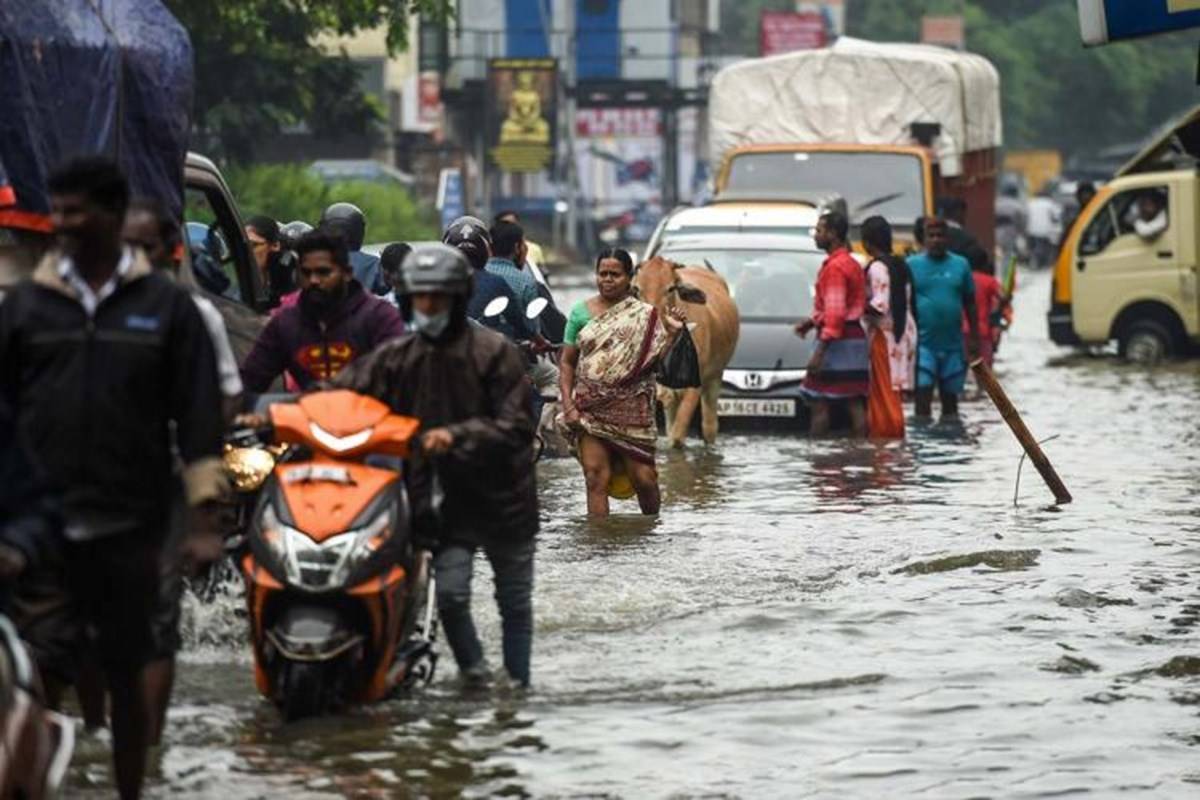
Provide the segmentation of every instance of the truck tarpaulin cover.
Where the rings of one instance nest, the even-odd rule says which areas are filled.
[[[912,145],[911,123],[940,123],[942,132],[933,145],[944,176],[957,176],[965,153],[999,147],[1002,139],[999,74],[990,62],[981,56],[925,45],[874,43],[842,36],[832,47],[739,62],[718,72],[710,89],[710,153],[717,164],[736,146],[763,144],[827,144]]]
[[[49,206],[45,186],[48,174],[62,161],[75,155],[106,154],[117,158],[130,179],[133,195],[160,201],[178,217],[182,216],[183,178],[193,86],[192,49],[187,33],[158,0],[5,0],[0,3],[0,225],[47,230]]]

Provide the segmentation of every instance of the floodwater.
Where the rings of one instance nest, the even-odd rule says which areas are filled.
[[[1058,350],[1044,339],[1047,277],[1025,278],[1015,328],[1002,349],[997,373],[1037,437],[1057,437],[1045,447],[1076,499],[1056,509],[1036,472],[1027,465],[1014,507],[1019,446],[986,399],[965,403],[963,425],[914,429],[905,443],[885,445],[777,437],[725,436],[713,450],[698,445],[661,455],[665,502],[661,519],[643,520],[629,507],[604,523],[585,520],[580,475],[570,460],[541,465],[543,522],[536,589],[535,690],[524,698],[502,690],[482,697],[460,694],[448,654],[438,681],[423,694],[330,719],[288,726],[255,694],[235,596],[193,613],[167,736],[149,782],[153,797],[550,797],[943,798],[1097,796],[1200,797],[1200,366],[1195,362],[1148,369]],[[102,796],[111,791],[103,742],[84,741],[71,771],[71,795]],[[498,662],[498,625],[484,565],[476,588],[487,646]]]

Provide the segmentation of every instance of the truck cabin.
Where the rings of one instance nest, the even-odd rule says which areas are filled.
[[[715,201],[766,199],[784,200],[812,194],[833,193],[843,197],[844,210],[850,220],[852,241],[859,242],[858,228],[862,221],[874,215],[884,216],[893,227],[898,254],[915,248],[914,223],[918,218],[935,214],[939,199],[947,196],[961,198],[967,205],[967,227],[989,251],[994,247],[994,190],[997,173],[994,151],[970,152],[964,160],[963,174],[952,178],[943,177],[931,148],[920,146],[854,145],[792,145],[752,145],[732,151],[717,176]]]

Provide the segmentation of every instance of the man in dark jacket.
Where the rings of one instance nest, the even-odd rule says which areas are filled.
[[[15,287],[0,305],[0,396],[11,408],[52,483],[62,489],[66,526],[60,589],[68,601],[57,605],[54,625],[27,620],[38,629],[30,644],[79,646],[85,636],[98,655],[111,693],[115,774],[121,797],[139,796],[154,708],[148,696],[145,667],[154,656],[153,614],[159,589],[159,566],[174,487],[173,452],[183,461],[183,480],[191,518],[179,556],[186,564],[209,563],[220,556],[223,545],[207,507],[223,493],[221,398],[212,343],[190,293],[150,266],[144,255],[122,244],[121,231],[128,200],[128,184],[114,162],[101,158],[83,158],[67,164],[50,178],[51,214],[58,246],[41,262],[31,279]],[[74,667],[78,652],[61,653],[67,669]]]
[[[502,277],[484,271],[491,256],[491,241],[489,231],[483,223],[475,217],[465,216],[457,219],[446,228],[443,237],[443,243],[460,250],[474,269],[473,287],[467,306],[467,316],[513,340],[531,339],[534,333],[515,294]],[[502,296],[508,301],[505,309],[499,316],[485,317],[485,311],[490,302]]]
[[[292,375],[303,390],[334,378],[350,363],[375,349],[379,344],[403,334],[404,322],[397,309],[385,300],[368,293],[352,275],[346,246],[340,238],[318,229],[303,236],[296,247],[301,295],[298,303],[280,310],[268,323],[242,365],[242,380],[247,392],[264,393],[285,370]]]
[[[490,673],[470,614],[471,580],[475,551],[481,549],[492,564],[502,622],[505,668],[515,683],[528,687],[533,624],[531,599],[538,512],[532,449],[534,430],[525,360],[515,346],[497,333],[467,324],[466,305],[471,289],[472,269],[460,251],[441,244],[418,249],[404,261],[402,291],[411,307],[414,334],[390,342],[346,370],[334,383],[382,399],[398,413],[419,418],[423,425],[422,449],[407,474],[420,536],[429,541],[435,528],[439,542],[434,562],[439,608],[445,632],[461,672],[469,683],[487,683]],[[431,490],[435,468],[445,497],[438,510]]]

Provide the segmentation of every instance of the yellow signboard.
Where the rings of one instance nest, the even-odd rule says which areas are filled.
[[[1200,10],[1200,0],[1167,0],[1168,12],[1173,13],[1195,10]]]

